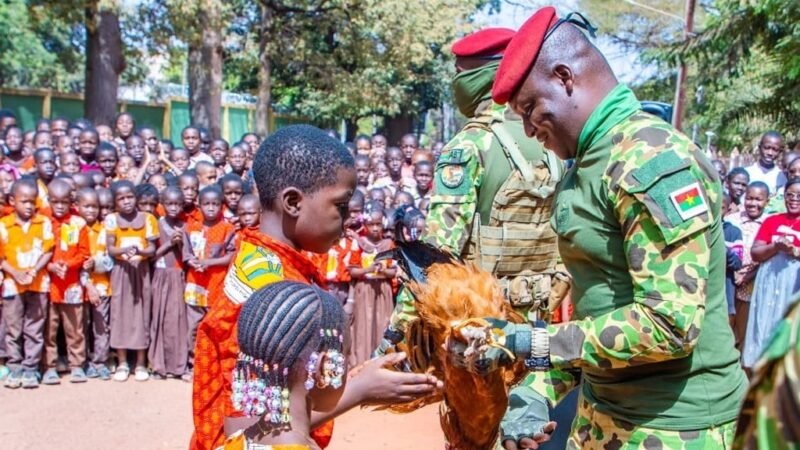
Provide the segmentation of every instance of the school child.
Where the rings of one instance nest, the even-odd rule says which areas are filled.
[[[27,172],[32,170],[34,166],[33,162],[33,158],[26,154],[26,150],[24,144],[24,134],[21,128],[15,125],[7,127],[5,134],[5,145],[7,150],[5,155],[3,155],[3,162],[11,165],[23,172]]]
[[[144,141],[147,149],[151,154],[155,154],[158,150],[158,139],[155,130],[149,127],[142,127],[138,129],[138,134]]]
[[[102,170],[101,166],[97,160],[97,153],[100,143],[99,133],[94,129],[90,128],[82,131],[79,136],[79,155],[80,172],[87,172],[95,170]],[[116,150],[114,154],[116,158]]]
[[[140,184],[135,186],[135,192],[137,205],[137,209],[142,212],[152,214],[159,218],[160,214],[155,213],[159,204],[159,194],[155,186],[148,184]]]
[[[100,210],[100,220],[104,221],[109,214],[114,211],[115,206],[114,197],[110,189],[106,188],[97,189],[98,198]]]
[[[226,173],[226,169],[229,146],[228,142],[223,139],[216,139],[212,141],[210,148],[210,155],[213,160],[217,173],[217,179],[222,178]]]
[[[195,221],[202,221],[203,219],[202,213],[197,205],[199,186],[199,182],[198,178],[193,171],[186,171],[178,177],[178,186],[184,195],[184,220],[188,223]]]
[[[236,213],[240,201],[244,193],[244,184],[241,178],[233,174],[229,174],[222,177],[219,183],[222,190],[224,200],[223,215],[225,220],[235,225],[238,223],[238,217]]]
[[[109,182],[117,178],[117,165],[119,161],[117,150],[110,144],[106,142],[103,142],[98,145],[94,156],[96,163],[99,167],[99,171],[103,173],[107,180]]]
[[[100,141],[101,142],[106,142],[113,145],[114,143],[114,137],[113,130],[108,125],[100,124],[95,126],[95,130],[97,131]]]
[[[420,209],[420,205],[423,200],[429,200],[432,193],[433,167],[432,163],[425,160],[417,162],[414,166],[414,179],[416,183],[416,188],[411,190],[411,192],[414,197],[416,207]]]
[[[189,354],[188,365],[192,367],[194,360],[194,346],[198,325],[205,316],[209,308],[213,309],[218,298],[209,299],[209,288],[222,283],[235,249],[233,240],[235,231],[234,226],[222,219],[222,193],[217,186],[209,186],[202,190],[199,197],[203,220],[187,222],[185,235],[188,245],[184,246],[184,261],[188,267],[184,299],[187,306]]]
[[[143,138],[136,134],[131,134],[125,141],[126,154],[134,159],[134,169],[144,171],[149,161],[149,155],[146,150],[146,146]]]
[[[44,366],[46,370],[42,378],[42,383],[48,385],[60,384],[59,376],[56,370],[58,351],[56,340],[59,326],[63,327],[71,373],[69,382],[80,383],[88,381],[83,366],[86,361],[86,353],[84,329],[84,293],[80,277],[81,268],[90,255],[89,241],[86,221],[78,215],[72,213],[73,189],[61,179],[55,179],[49,186],[49,196],[53,234],[55,238],[53,256],[47,266],[50,277],[50,298],[47,323],[45,331],[45,355]]]
[[[228,169],[229,173],[232,173],[242,178],[246,177],[247,165],[247,150],[240,145],[234,145],[229,149],[227,159]]]
[[[8,355],[7,364],[10,372],[5,381],[5,386],[9,388],[35,388],[39,386],[38,370],[44,345],[44,331],[50,282],[48,274],[44,269],[52,257],[54,238],[51,222],[43,215],[36,213],[37,183],[29,178],[23,178],[13,184],[10,200],[15,212],[0,219],[0,254],[4,276],[3,285],[3,319],[6,330],[5,342]]]
[[[357,184],[357,188],[360,192],[365,193],[368,191],[370,182],[370,161],[368,156],[360,155],[360,154],[355,157],[355,165]]]
[[[124,179],[113,184],[112,189],[116,211],[108,215],[105,220],[108,253],[116,260],[111,275],[112,295],[110,313],[110,346],[116,349],[119,362],[114,377],[115,381],[126,381],[130,373],[127,357],[127,350],[136,350],[135,380],[146,381],[149,377],[146,367],[146,353],[149,346],[150,317],[152,296],[149,263],[155,253],[155,243],[158,238],[158,222],[152,214],[137,211],[133,183]]]
[[[205,161],[211,163],[213,166],[213,159],[207,154],[201,151],[202,142],[201,137],[201,132],[199,128],[193,125],[189,125],[183,129],[181,135],[183,147],[189,154],[189,160],[188,169],[194,169],[198,161]]]
[[[37,181],[37,188],[38,194],[36,208],[44,208],[48,206],[48,195],[47,186],[55,177],[57,167],[55,154],[50,148],[40,148],[33,153],[35,165]]]
[[[369,359],[372,352],[379,344],[393,309],[392,280],[396,274],[396,269],[391,262],[383,263],[374,261],[377,254],[393,248],[392,240],[384,238],[384,224],[385,216],[382,209],[376,208],[367,213],[365,224],[367,234],[359,239],[360,257],[354,258],[361,264],[350,266],[350,273],[353,279],[353,324],[351,329],[352,343],[349,358],[350,364],[355,366]]]
[[[183,193],[176,187],[167,187],[162,195],[162,202],[165,212],[165,216],[159,219],[159,237],[153,274],[153,299],[148,358],[151,365],[153,379],[163,379],[169,376],[180,377],[186,381],[191,381],[186,372],[188,349],[187,310],[184,301],[185,280],[184,273],[183,256],[185,223],[181,220],[183,208]]]
[[[148,179],[148,183],[154,186],[160,194],[166,189],[167,185],[167,181],[164,175],[160,173],[151,175]]]
[[[237,208],[238,225],[237,230],[258,227],[262,211],[259,199],[257,196],[250,194],[242,196],[239,202]],[[238,238],[241,235],[237,235]]]
[[[199,183],[199,189],[202,189],[208,186],[214,185],[217,181],[217,172],[215,166],[211,163],[204,161],[199,161],[196,165],[194,169],[198,179]]]
[[[81,275],[85,289],[85,297],[88,302],[88,313],[93,340],[91,361],[87,366],[86,374],[87,378],[98,378],[105,381],[112,379],[107,364],[109,350],[110,328],[110,303],[111,289],[109,273],[113,267],[113,260],[107,252],[107,244],[106,233],[103,223],[106,214],[101,214],[100,202],[98,193],[109,190],[80,189],[77,194],[77,208],[80,215],[86,222],[90,257],[84,263],[82,267],[83,271]]]
[[[240,243],[220,290],[210,295],[221,295],[198,328],[194,371],[193,404],[195,430],[191,449],[214,449],[224,443],[223,423],[226,417],[241,416],[233,409],[229,378],[235,366],[239,349],[234,331],[240,308],[257,289],[283,279],[324,284],[317,266],[307,257],[305,250],[323,255],[338,240],[342,229],[342,214],[355,188],[355,176],[352,157],[343,145],[315,127],[299,125],[282,128],[267,138],[260,148],[253,163],[254,178],[263,210],[259,228],[242,228]],[[331,435],[328,426],[311,434],[324,446]]]
[[[170,168],[169,172],[174,176],[178,176],[189,169],[190,159],[190,155],[188,151],[182,148],[174,148],[169,154],[169,159],[166,163]]]
[[[135,119],[129,112],[123,112],[117,115],[115,122],[115,141],[119,146],[123,146],[126,139],[132,135],[135,129]]]
[[[131,181],[135,186],[137,173],[135,169],[135,163],[132,157],[127,155],[123,155],[119,157],[116,168],[116,172],[117,176],[114,181],[126,180]]]
[[[312,410],[327,412],[334,409],[342,395],[347,374],[347,365],[344,354],[344,335],[347,324],[341,305],[330,295],[317,287],[293,281],[279,281],[254,292],[252,299],[243,306],[238,321],[238,345],[242,353],[232,382],[236,385],[234,408],[249,417],[258,418],[263,414],[278,418],[274,421],[252,420],[252,429],[236,432],[225,441],[222,448],[226,450],[244,450],[249,448],[262,447],[277,450],[310,450],[308,439],[312,431],[310,426]],[[251,400],[242,398],[252,393],[243,391],[239,387],[252,379],[262,380],[264,392],[254,392],[256,399],[261,395],[268,395],[267,389],[277,389],[286,393],[284,402],[256,404],[254,409]],[[259,367],[268,367],[266,372]]]
[[[65,174],[72,175],[80,173],[80,164],[78,155],[77,155],[71,151],[67,151],[59,154],[58,158],[59,164],[60,172]]]

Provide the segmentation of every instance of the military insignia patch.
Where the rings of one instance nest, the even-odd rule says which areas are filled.
[[[699,184],[696,182],[676,190],[669,194],[670,198],[678,213],[684,221],[697,216],[708,211],[708,205],[702,194]]]
[[[465,177],[465,173],[463,165],[455,164],[450,164],[443,167],[442,166],[440,178],[444,186],[453,189],[458,188],[464,181]]]

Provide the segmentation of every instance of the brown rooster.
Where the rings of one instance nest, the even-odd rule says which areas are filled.
[[[401,405],[391,406],[390,410],[401,413],[413,411],[422,406],[443,400],[440,409],[441,425],[450,448],[460,450],[484,450],[493,448],[498,437],[499,425],[507,407],[509,386],[520,381],[525,372],[520,360],[508,368],[503,368],[485,376],[474,375],[461,368],[448,364],[445,342],[449,338],[465,341],[461,333],[466,324],[480,328],[480,323],[467,319],[485,317],[503,318],[520,324],[523,320],[504,299],[497,281],[492,275],[473,266],[457,263],[433,264],[428,270],[426,284],[413,283],[409,285],[417,300],[416,307],[420,318],[410,325],[406,333],[406,342],[399,347],[408,354],[412,371],[430,372],[444,381],[444,392]]]

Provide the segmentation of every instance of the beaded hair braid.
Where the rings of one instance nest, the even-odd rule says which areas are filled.
[[[345,319],[341,305],[329,294],[316,287],[296,282],[282,281],[267,286],[255,292],[242,308],[238,322],[238,339],[240,355],[233,373],[232,399],[235,409],[243,412],[248,416],[259,416],[267,414],[265,418],[275,426],[287,428],[290,422],[289,407],[289,377],[300,357],[310,349],[314,349],[306,364],[308,376],[305,386],[309,391],[315,384],[320,388],[341,386],[344,373],[344,358],[342,354],[343,330]],[[318,382],[314,382],[317,364],[322,359],[323,374]]]

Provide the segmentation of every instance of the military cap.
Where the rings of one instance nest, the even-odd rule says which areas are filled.
[[[454,43],[451,48],[452,53],[458,57],[481,57],[502,55],[508,44],[515,35],[514,30],[507,28],[487,28],[466,36]]]
[[[506,104],[521,86],[535,62],[548,31],[557,23],[558,19],[555,8],[551,7],[546,7],[539,10],[524,23],[508,44],[496,75],[492,89],[492,99],[499,104]]]

